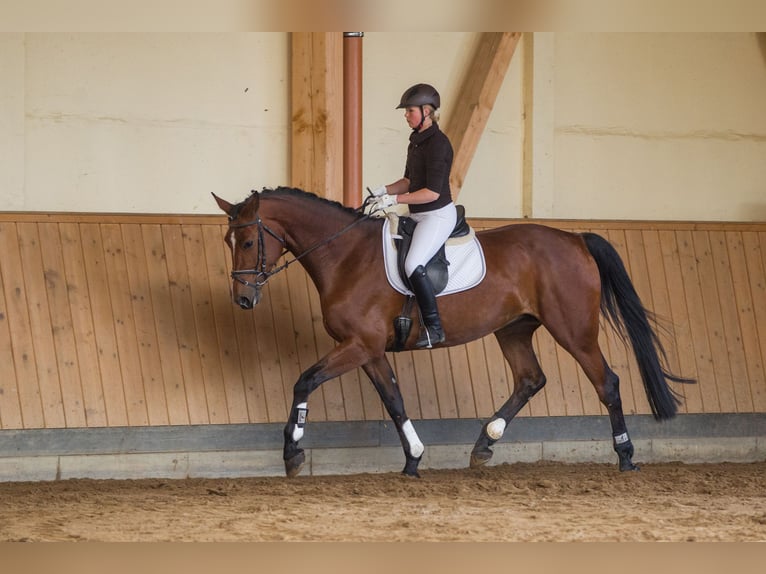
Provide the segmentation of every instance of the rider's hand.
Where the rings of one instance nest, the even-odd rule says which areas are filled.
[[[397,197],[393,195],[386,194],[376,198],[373,203],[373,210],[385,209],[393,206],[397,204]]]
[[[387,194],[387,190],[385,185],[382,185],[369,192],[373,195],[372,196],[377,198]]]

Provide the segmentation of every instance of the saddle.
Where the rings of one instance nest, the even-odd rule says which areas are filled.
[[[397,235],[394,239],[397,249],[397,263],[400,276],[407,288],[412,289],[404,268],[404,263],[410,248],[416,223],[411,217],[399,216],[398,221]],[[446,256],[446,246],[442,245],[438,251],[425,266],[426,273],[432,284],[436,294],[441,293],[445,288],[448,282],[449,274],[448,270],[449,262]],[[448,239],[467,236],[471,231],[470,227],[465,218],[465,210],[463,205],[456,205],[457,217],[457,222]]]

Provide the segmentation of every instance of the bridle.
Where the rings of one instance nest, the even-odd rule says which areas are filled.
[[[281,265],[268,272],[267,268],[265,250],[264,231],[276,239],[282,246],[282,252],[277,261],[289,252],[285,238],[281,237],[262,221],[260,215],[256,215],[256,219],[248,222],[235,224],[230,221],[228,229],[234,229],[257,226],[258,230],[258,258],[257,267],[252,269],[232,270],[231,275],[232,279],[245,286],[250,287],[258,291],[267,284],[270,278],[288,267],[313,251],[329,243],[345,233],[358,224],[370,218],[372,211],[355,220],[341,230],[310,247],[292,259],[287,260]],[[255,281],[249,281],[243,278],[242,275],[255,275]],[[368,204],[367,200],[357,211],[363,212]]]
[[[285,255],[287,251],[285,239],[280,237],[262,221],[261,217],[258,215],[255,220],[238,224],[229,223],[229,229],[245,228],[256,225],[258,229],[258,259],[257,268],[240,270],[232,270],[231,275],[232,279],[248,287],[251,287],[258,292],[267,283],[271,276],[281,271],[297,259],[289,261],[271,271],[267,271],[265,251],[264,231],[279,241],[283,248],[283,250],[278,259]],[[254,283],[240,277],[243,275],[253,275],[257,278]]]

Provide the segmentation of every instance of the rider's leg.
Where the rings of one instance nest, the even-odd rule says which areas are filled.
[[[452,203],[437,210],[420,213],[411,213],[412,218],[417,222],[413,236],[412,243],[405,264],[405,271],[410,281],[418,303],[425,328],[416,344],[418,348],[425,347],[430,348],[434,345],[443,342],[445,338],[441,323],[433,287],[425,272],[425,266],[428,262],[445,242],[454,228],[457,218],[456,209]]]

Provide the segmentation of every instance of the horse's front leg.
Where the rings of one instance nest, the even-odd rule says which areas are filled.
[[[324,382],[360,366],[366,362],[368,355],[361,346],[354,342],[344,341],[319,361],[301,374],[293,389],[293,400],[287,423],[284,429],[284,447],[283,456],[287,477],[293,477],[299,474],[305,462],[305,452],[297,445],[303,436],[308,414],[308,401],[310,394]]]
[[[424,451],[424,447],[405,411],[403,399],[393,371],[388,360],[385,356],[372,359],[362,367],[372,382],[382,400],[387,411],[395,426],[400,437],[406,459],[405,466],[401,474],[418,477],[418,466]]]

